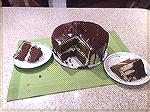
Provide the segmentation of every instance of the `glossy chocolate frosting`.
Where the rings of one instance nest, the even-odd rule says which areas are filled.
[[[91,51],[95,51],[97,50],[105,44],[105,43],[108,44],[109,36],[109,35],[100,25],[90,22],[78,21],[74,21],[72,22],[66,23],[59,26],[55,29],[52,35],[52,40],[53,48],[56,48],[56,50],[58,46],[62,44],[67,40],[75,36],[79,36],[77,37],[80,38],[84,40],[89,46]]]

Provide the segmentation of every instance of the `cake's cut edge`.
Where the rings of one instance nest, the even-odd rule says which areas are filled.
[[[15,55],[14,54],[14,58],[19,60],[20,61],[25,61],[25,59],[28,53],[30,48],[31,48],[31,42],[25,41],[23,41],[19,47]]]

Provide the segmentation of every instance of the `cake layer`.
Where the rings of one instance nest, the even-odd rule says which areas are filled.
[[[61,58],[62,62],[63,61],[67,60],[68,57],[74,57],[75,55],[75,51],[71,51],[73,50],[69,51],[65,53],[62,54],[60,58]]]
[[[88,59],[83,56],[85,55],[83,55],[78,51],[76,51],[76,56],[80,61],[83,65],[88,65],[89,60]]]
[[[87,58],[89,58],[90,50],[90,48],[86,45],[87,44],[83,42],[83,41],[79,39],[78,41],[77,39],[76,45],[78,49],[79,47],[80,51],[82,51]]]
[[[66,60],[70,57],[75,57],[76,56],[80,61],[83,65],[87,65],[88,63],[88,59],[84,57],[85,56],[80,53],[78,53],[80,52],[76,50],[74,51],[69,51],[63,54],[62,53],[61,60],[64,61]]]
[[[56,53],[59,54],[59,58],[61,58],[62,55],[68,52],[73,51],[74,53],[74,51],[78,51],[78,53],[82,55],[86,58],[88,58],[88,54],[86,54],[79,48],[77,48],[79,47],[75,45],[73,46],[72,47],[68,49],[64,52],[62,54]],[[77,53],[75,53],[75,54],[76,54]]]
[[[57,55],[63,61],[70,57],[70,55],[67,54],[70,53],[72,54],[72,52],[75,52],[74,54],[76,55],[72,55],[78,57],[80,56],[80,58],[82,57],[82,60],[81,59],[79,59],[81,61],[81,63],[84,63],[85,64],[85,62],[88,63],[88,61],[86,61],[89,58],[89,51],[90,51],[87,45],[86,45],[86,43],[84,43],[82,40],[77,38],[77,36],[74,37],[72,39],[67,40],[68,41],[61,45],[61,50],[59,52],[57,52]],[[85,58],[84,60],[86,60],[82,62],[83,58]],[[79,55],[77,56],[77,55]],[[78,52],[77,51],[78,51]]]
[[[60,48],[58,51],[57,49],[58,53],[62,54],[62,53],[67,51],[65,50],[68,50],[70,48],[74,48],[74,46],[76,46],[82,50],[86,55],[87,53],[87,57],[89,52],[89,47],[87,46],[85,42],[83,42],[80,38],[79,40],[78,36],[74,36],[76,37],[72,37],[72,38],[67,40],[66,42],[61,45],[60,45],[59,49]]]
[[[68,40],[59,46],[62,46],[60,47],[59,48],[58,53],[62,54],[64,52],[68,49],[75,45],[76,45],[76,40],[77,42],[76,38],[72,38]]]

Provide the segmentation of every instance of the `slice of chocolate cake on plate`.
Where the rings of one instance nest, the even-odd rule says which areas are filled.
[[[25,61],[25,59],[31,47],[31,42],[23,41],[18,50],[14,57],[16,59],[20,60],[21,61]]]
[[[39,60],[39,59],[43,54],[40,47],[39,49],[38,47],[34,45],[33,46],[31,42],[23,41],[19,48],[17,52],[14,56],[14,58],[20,61],[26,61],[30,63],[33,63]]]
[[[111,69],[113,73],[117,74],[117,76],[118,76],[125,81],[129,82],[140,79],[144,78],[147,74],[145,72],[144,65],[141,59],[135,58],[137,59],[128,59],[119,63],[119,64],[114,65],[109,68]]]

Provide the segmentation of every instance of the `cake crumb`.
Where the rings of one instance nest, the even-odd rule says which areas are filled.
[[[68,61],[71,63],[71,59],[69,57]]]

